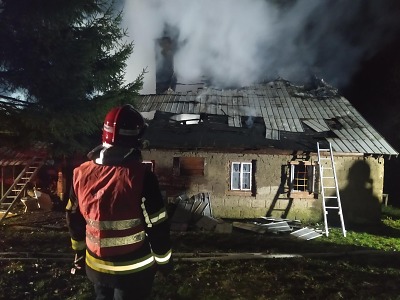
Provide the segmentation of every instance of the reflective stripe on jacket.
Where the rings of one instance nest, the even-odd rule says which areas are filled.
[[[108,166],[95,164],[92,160],[84,163],[74,170],[73,185],[74,189],[79,200],[79,208],[86,221],[86,244],[89,250],[99,257],[105,257],[121,255],[132,252],[140,248],[143,244],[145,237],[145,227],[143,213],[141,206],[141,199],[145,166],[139,162],[133,162],[127,166]]]
[[[140,258],[135,260],[130,261],[116,262],[107,261],[91,256],[88,251],[86,254],[86,262],[87,266],[96,271],[101,273],[116,274],[118,275],[134,273],[150,267],[155,264],[155,258],[151,253],[146,256]]]

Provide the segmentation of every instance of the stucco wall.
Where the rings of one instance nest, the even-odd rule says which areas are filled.
[[[339,158],[335,159],[336,167],[338,171],[338,176],[342,206],[345,221],[352,223],[375,223],[380,221],[380,215],[384,182],[384,158],[364,157],[366,158]]]
[[[313,195],[303,198],[288,199],[288,186],[284,176],[288,163],[293,157],[288,155],[246,154],[224,153],[188,152],[183,153],[172,151],[147,150],[142,152],[144,160],[151,160],[155,162],[155,172],[159,178],[161,187],[170,199],[185,193],[190,196],[202,192],[209,192],[211,196],[212,211],[215,217],[228,218],[250,218],[271,215],[271,216],[315,222],[322,220],[322,200],[320,194],[316,200]],[[375,221],[379,218],[379,204],[382,200],[384,160],[380,159],[349,156],[345,157],[335,157],[335,161],[345,222],[357,223]],[[235,192],[229,191],[230,165],[232,161],[240,162],[253,161],[255,169],[253,182],[255,186],[254,193]],[[173,176],[173,158],[182,156],[197,157],[205,157],[204,176]],[[337,215],[336,211],[331,211],[328,216]],[[312,162],[316,161],[317,157],[310,157]]]

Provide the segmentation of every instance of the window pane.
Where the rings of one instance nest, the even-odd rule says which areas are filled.
[[[240,164],[238,163],[233,163],[233,172],[240,172]]]
[[[235,189],[240,189],[240,173],[234,173],[236,172],[232,173],[232,187],[230,188]]]
[[[250,173],[244,173],[243,176],[242,189],[250,189],[251,185],[250,187]]]
[[[243,172],[250,172],[251,168],[251,165],[246,163],[244,163],[243,166]]]

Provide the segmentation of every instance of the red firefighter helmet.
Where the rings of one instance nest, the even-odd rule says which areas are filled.
[[[142,116],[138,111],[134,109],[132,105],[125,105],[123,106],[114,108],[107,113],[104,123],[103,127],[102,142],[111,145],[123,146],[130,147],[134,147],[138,146],[139,140],[143,134],[146,127],[146,124]]]

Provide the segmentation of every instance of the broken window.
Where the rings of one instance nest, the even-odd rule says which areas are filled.
[[[251,191],[252,185],[252,163],[250,162],[232,162],[231,167],[231,190]]]
[[[173,160],[173,174],[177,176],[204,176],[204,172],[205,160],[203,157],[174,157]]]
[[[289,181],[290,189],[290,193],[292,196],[298,193],[302,196],[309,194],[313,194],[315,191],[315,165],[309,162],[305,161],[303,162],[291,162],[290,167],[290,183]]]

